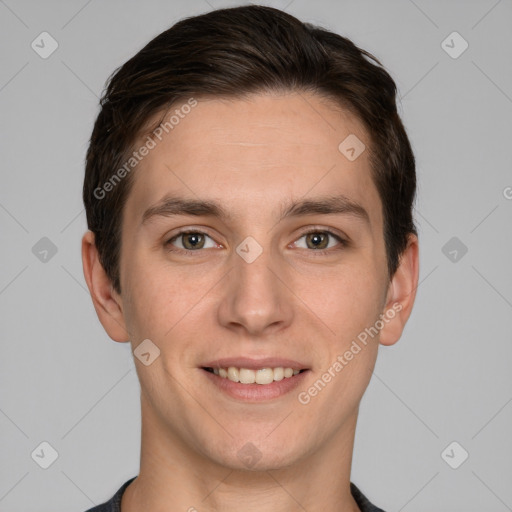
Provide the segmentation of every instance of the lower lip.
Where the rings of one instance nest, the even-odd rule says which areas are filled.
[[[258,402],[276,399],[290,392],[301,384],[309,371],[308,369],[288,378],[284,378],[280,381],[274,381],[269,384],[243,384],[234,382],[226,378],[221,377],[215,374],[201,368],[201,370],[213,384],[226,394],[235,399],[250,402]]]

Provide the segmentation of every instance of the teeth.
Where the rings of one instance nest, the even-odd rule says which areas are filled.
[[[255,373],[255,382],[258,384],[270,384],[274,379],[274,373],[273,369],[269,368],[266,368],[258,370]]]
[[[233,367],[229,367],[227,370],[227,378],[232,381],[235,382],[239,382],[239,371],[237,368]]]
[[[278,367],[273,370],[273,378],[275,381],[279,381],[283,379],[284,377],[284,370],[282,367]]]
[[[240,369],[239,373],[240,383],[246,384],[250,384],[255,383],[256,379],[256,375],[254,371],[249,369],[241,368]]]
[[[284,378],[289,378],[301,372],[297,369],[279,367],[273,368],[264,368],[256,370],[242,368],[230,367],[228,368],[214,368],[213,372],[222,378],[226,378],[234,382],[239,382],[243,384],[269,384],[275,381],[280,381]]]

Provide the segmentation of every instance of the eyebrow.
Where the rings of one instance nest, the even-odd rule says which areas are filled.
[[[360,204],[342,195],[332,195],[299,200],[282,204],[280,210],[278,222],[287,218],[318,214],[341,214],[350,215],[360,219],[370,225],[369,215],[366,209]],[[218,202],[206,200],[198,200],[172,196],[166,196],[156,204],[148,208],[142,215],[142,224],[157,216],[169,217],[176,216],[200,216],[215,217],[225,220],[232,220],[234,215],[229,212]]]

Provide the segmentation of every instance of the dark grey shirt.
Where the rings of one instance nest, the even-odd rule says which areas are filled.
[[[126,487],[137,477],[133,477],[122,485],[113,497],[108,501],[103,504],[99,505],[88,510],[85,512],[121,512],[120,507],[122,496]],[[352,495],[357,504],[362,512],[384,512],[383,510],[373,505],[352,482],[350,485]]]

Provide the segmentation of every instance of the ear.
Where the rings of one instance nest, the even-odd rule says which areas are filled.
[[[419,248],[417,236],[410,234],[407,247],[400,257],[400,264],[389,285],[387,295],[385,308],[382,316],[384,325],[380,332],[380,343],[387,346],[395,344],[401,336],[406,323],[411,313],[415,298],[419,275]]]
[[[82,239],[82,255],[83,271],[97,315],[103,327],[111,339],[118,342],[125,342],[129,341],[129,334],[126,328],[122,307],[122,301],[120,295],[116,293],[111,282],[106,273],[99,259],[98,251],[95,245],[95,236],[93,232],[89,230],[84,235]]]

